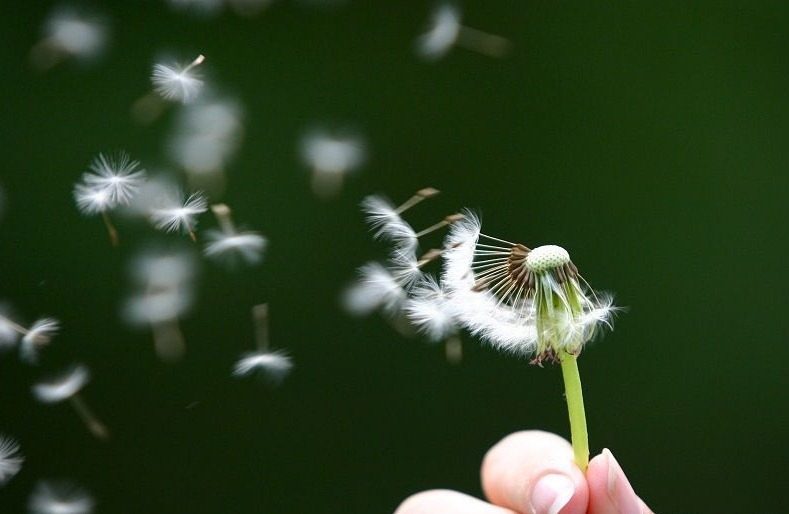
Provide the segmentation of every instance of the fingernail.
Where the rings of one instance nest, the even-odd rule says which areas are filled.
[[[604,449],[602,453],[606,458],[608,468],[607,479],[607,492],[611,501],[616,508],[619,514],[642,514],[638,499],[632,487],[619,464],[608,449]]]
[[[533,487],[531,493],[531,506],[533,514],[558,514],[562,508],[568,504],[575,492],[575,486],[572,480],[566,476],[554,473],[548,474],[540,478]]]

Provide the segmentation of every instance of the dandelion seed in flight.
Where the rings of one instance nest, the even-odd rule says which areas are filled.
[[[104,223],[113,246],[119,245],[118,233],[109,216],[109,212],[119,206],[128,205],[145,182],[146,174],[138,162],[133,160],[125,153],[121,152],[116,155],[99,154],[91,163],[88,172],[82,174],[80,181],[75,185],[73,194],[78,208],[85,215],[101,214]]]
[[[233,370],[233,376],[242,377],[256,374],[271,384],[276,385],[280,384],[292,369],[293,363],[287,353],[281,350],[271,351],[269,340],[269,315],[268,304],[261,304],[253,307],[252,311],[255,327],[257,351],[244,354],[236,363]]]
[[[12,349],[17,343],[19,338],[23,335],[25,329],[13,321],[10,312],[10,307],[6,304],[0,302],[0,351],[6,351]]]
[[[451,363],[456,364],[462,360],[462,343],[458,335],[459,327],[448,294],[434,277],[430,275],[426,275],[412,288],[404,309],[408,318],[427,339],[434,343],[444,343],[446,359]]]
[[[80,11],[70,8],[59,8],[50,14],[43,27],[43,37],[31,50],[30,57],[32,65],[40,71],[45,71],[63,61],[70,59],[86,62],[95,58],[101,54],[105,48],[109,38],[109,30],[105,19],[97,14],[85,11]]]
[[[25,459],[21,453],[19,443],[14,439],[8,436],[0,434],[0,485],[3,485],[12,479],[21,469]]]
[[[345,130],[334,132],[316,129],[309,132],[302,138],[300,151],[302,159],[312,172],[312,191],[318,196],[325,199],[335,196],[341,191],[345,175],[359,168],[366,159],[366,144],[362,137],[356,133]]]
[[[462,25],[460,9],[455,4],[445,3],[436,7],[432,14],[428,31],[419,37],[416,42],[416,50],[419,55],[426,60],[437,60],[446,55],[453,46],[457,45],[491,57],[502,57],[509,49],[509,41],[503,37],[491,34]]]
[[[152,209],[150,213],[150,218],[155,227],[166,232],[182,232],[188,234],[195,243],[197,239],[195,232],[197,224],[197,217],[208,210],[208,202],[201,192],[192,193],[187,197],[181,190],[173,193],[158,206]]]
[[[204,83],[198,75],[196,71],[196,67],[203,63],[205,59],[204,55],[200,55],[187,65],[168,64],[158,63],[154,65],[151,80],[157,93],[166,100],[187,103],[196,99],[202,89]]]
[[[83,365],[76,365],[61,374],[46,381],[35,384],[32,389],[33,394],[37,400],[43,403],[58,403],[68,400],[71,406],[77,413],[89,431],[96,437],[100,439],[105,439],[109,437],[109,432],[105,425],[98,419],[81,396],[80,392],[89,381],[90,375],[88,368]]]
[[[226,204],[215,204],[210,207],[220,226],[220,230],[211,230],[206,232],[206,238],[208,242],[204,248],[203,252],[206,257],[222,262],[232,266],[239,262],[254,266],[261,261],[263,252],[268,244],[266,238],[256,232],[248,231],[238,231],[232,219],[232,212]]]
[[[59,321],[52,318],[43,318],[35,321],[23,336],[20,345],[20,356],[22,360],[30,364],[38,364],[40,350],[49,344],[51,340],[57,333],[60,327]]]
[[[39,481],[28,501],[28,509],[31,514],[90,514],[93,510],[95,502],[87,491],[71,482],[59,481]]]

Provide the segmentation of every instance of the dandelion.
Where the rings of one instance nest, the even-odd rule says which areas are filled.
[[[20,452],[20,447],[18,442],[13,438],[0,434],[0,485],[3,485],[12,479],[20,470],[25,459]]]
[[[409,320],[433,343],[444,342],[446,360],[454,365],[462,361],[462,343],[458,335],[458,327],[449,296],[434,277],[426,274],[412,290],[404,309]]]
[[[90,514],[94,507],[94,500],[84,489],[70,482],[58,481],[39,481],[28,502],[29,511],[33,514]]]
[[[462,25],[459,7],[449,3],[444,3],[437,6],[432,15],[429,30],[418,38],[416,42],[416,52],[426,60],[437,60],[444,56],[455,45],[462,46],[470,50],[492,57],[502,57],[509,49],[509,41],[500,36],[490,34]]]
[[[94,436],[100,439],[105,439],[109,437],[109,432],[106,427],[93,413],[79,393],[89,380],[90,376],[88,368],[83,365],[78,365],[69,369],[61,375],[55,377],[47,381],[35,384],[32,389],[34,396],[43,403],[57,403],[67,400],[80,417],[87,428]]]
[[[20,356],[23,361],[32,364],[37,364],[39,359],[38,355],[41,348],[47,345],[58,331],[60,325],[57,319],[50,318],[43,318],[34,322],[28,331],[23,335],[20,347]]]
[[[20,356],[22,360],[30,364],[38,364],[38,354],[41,348],[48,345],[59,329],[59,321],[53,318],[41,318],[36,321],[28,329],[14,321],[3,312],[0,315],[0,346],[13,346],[21,335],[22,339],[20,346]]]
[[[341,189],[346,174],[359,168],[364,162],[366,158],[366,144],[360,135],[347,131],[341,131],[333,132],[315,129],[307,133],[301,140],[301,155],[303,162],[312,170],[312,190],[318,196],[324,199],[330,198],[337,195]]]
[[[113,246],[117,246],[119,242],[118,232],[110,218],[108,212],[122,205],[128,205],[132,199],[138,192],[145,180],[145,171],[141,169],[138,161],[134,161],[125,153],[121,152],[115,156],[100,154],[91,162],[88,172],[82,174],[80,181],[75,185],[73,193],[78,209],[85,215],[101,214],[104,223]]]
[[[232,98],[221,96],[206,97],[202,95],[197,101],[184,105],[178,112],[168,144],[169,157],[187,173],[190,185],[194,189],[208,190],[219,193],[224,189],[224,170],[237,151],[243,138],[244,129],[243,120],[244,113],[242,104]]]
[[[44,25],[44,37],[31,50],[30,57],[32,65],[42,72],[67,59],[73,59],[83,61],[88,61],[98,56],[104,49],[108,40],[109,33],[106,21],[102,17],[90,12],[82,12],[68,8],[60,8],[51,13]]]
[[[256,373],[273,385],[278,385],[290,372],[293,366],[291,359],[286,353],[280,350],[271,352],[269,341],[269,311],[267,303],[253,306],[252,312],[255,325],[257,351],[245,354],[234,365],[233,375],[237,377],[247,376]]]
[[[220,231],[213,230],[205,232],[208,243],[204,249],[204,254],[209,258],[226,262],[231,266],[239,260],[247,264],[252,265],[259,263],[267,244],[266,238],[256,232],[246,231],[239,232],[233,222],[230,208],[224,204],[215,204],[210,207],[220,226]]]
[[[169,103],[176,103],[187,104],[197,99],[203,89],[204,83],[197,71],[197,67],[204,62],[205,57],[201,54],[188,64],[165,63],[161,62],[154,64],[151,76],[151,81],[153,85],[153,90],[136,101],[132,104],[132,113],[135,119],[144,124],[151,123],[159,117]]]
[[[174,361],[181,359],[185,352],[185,341],[178,319],[189,310],[193,303],[193,282],[196,272],[195,260],[190,252],[168,252],[166,253],[148,253],[135,257],[131,271],[137,290],[124,304],[122,312],[124,319],[130,324],[151,327],[156,354],[163,360]]]
[[[444,272],[445,285],[451,294],[450,303],[457,319],[474,334],[501,350],[533,357],[532,363],[559,362],[563,373],[575,459],[581,469],[585,470],[588,463],[588,439],[577,359],[585,344],[596,336],[603,327],[611,328],[611,320],[616,310],[610,296],[596,293],[579,274],[567,251],[557,245],[546,245],[531,249],[525,245],[482,234],[478,218],[468,212],[464,221],[453,226],[447,239]]]
[[[401,214],[425,200],[440,193],[436,188],[426,187],[418,191],[402,204],[396,207],[387,199],[378,195],[370,195],[364,198],[361,205],[367,221],[374,233],[374,238],[394,241],[400,248],[414,248],[417,243],[417,236],[415,231],[401,218]]]
[[[156,228],[169,232],[181,231],[188,234],[195,243],[197,239],[195,232],[198,215],[207,211],[208,205],[206,198],[201,192],[191,193],[187,198],[182,191],[176,191],[162,201],[161,206],[151,209],[150,218]]]

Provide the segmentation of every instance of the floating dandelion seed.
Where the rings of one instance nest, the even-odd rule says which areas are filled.
[[[20,346],[20,356],[23,361],[32,364],[37,364],[39,359],[38,355],[41,348],[49,344],[52,339],[59,329],[60,325],[58,320],[51,318],[43,318],[34,322],[22,339]]]
[[[20,451],[19,443],[11,437],[0,434],[0,485],[3,485],[12,479],[21,469],[24,459]]]
[[[53,318],[43,318],[36,320],[30,328],[26,328],[10,319],[4,312],[0,314],[0,346],[13,346],[21,335],[22,339],[20,349],[20,356],[22,360],[30,364],[38,364],[38,353],[42,347],[47,346],[59,329],[59,321]]]
[[[109,438],[109,432],[105,425],[96,417],[82,398],[79,393],[89,380],[90,376],[88,368],[83,365],[76,365],[64,373],[48,381],[35,384],[32,389],[34,396],[43,403],[57,403],[67,400],[80,417],[87,428],[94,436],[100,439],[105,439]]]
[[[342,131],[333,132],[315,129],[309,132],[302,138],[300,151],[302,159],[312,172],[312,190],[318,196],[325,199],[335,196],[340,192],[346,174],[359,168],[364,162],[366,158],[366,145],[362,137],[354,132]]]
[[[24,328],[12,321],[9,313],[10,309],[8,305],[4,304],[0,304],[0,351],[4,351],[12,349],[16,344],[21,334],[24,335]]]
[[[240,377],[257,374],[273,385],[278,385],[290,372],[293,366],[291,359],[286,353],[280,350],[276,351],[270,351],[269,336],[269,311],[267,303],[253,306],[252,312],[255,325],[257,352],[244,354],[236,363],[233,372],[233,376]]]
[[[208,202],[201,192],[195,192],[186,197],[182,191],[173,192],[170,197],[164,200],[160,206],[152,209],[150,215],[152,223],[159,229],[169,232],[181,231],[188,234],[195,243],[197,239],[195,232],[198,215],[207,211]]]
[[[194,259],[191,253],[183,252],[171,252],[169,253],[149,253],[140,255],[134,259],[131,271],[137,290],[126,302],[123,308],[123,317],[130,324],[151,327],[156,353],[161,359],[167,361],[176,361],[183,357],[185,350],[185,340],[178,321],[193,305],[193,282],[196,272]]]
[[[145,171],[141,169],[138,161],[134,161],[125,153],[121,152],[114,156],[100,154],[92,161],[88,172],[82,174],[80,182],[76,184],[73,193],[78,209],[85,215],[101,214],[111,242],[116,247],[119,243],[118,232],[108,215],[109,211],[121,205],[128,205],[145,181]]]
[[[437,60],[444,56],[455,45],[461,46],[473,51],[492,57],[502,57],[509,50],[509,41],[502,37],[461,25],[461,14],[459,8],[453,4],[445,3],[438,6],[432,13],[429,30],[418,38],[416,42],[416,49],[418,54],[427,60]]]
[[[399,240],[401,236],[409,242],[416,239],[416,234],[409,226],[407,230],[403,225],[408,225],[401,219],[401,214],[425,200],[439,194],[438,189],[428,187],[419,190],[404,203],[396,207],[387,199],[378,195],[370,195],[364,198],[361,205],[367,221],[374,233],[374,238]]]
[[[176,103],[187,104],[196,100],[203,89],[204,83],[197,71],[197,67],[204,62],[205,57],[201,54],[188,64],[162,63],[155,63],[152,70],[151,79],[153,90],[141,97],[132,104],[132,114],[136,121],[144,124],[148,124],[156,120],[170,103]]]
[[[41,481],[37,485],[30,497],[28,504],[29,511],[33,514],[90,514],[94,507],[94,500],[84,489],[70,482]]]
[[[30,57],[32,65],[40,71],[44,71],[69,58],[82,61],[88,61],[98,56],[105,48],[109,34],[106,22],[103,18],[93,13],[77,11],[73,9],[60,8],[51,13],[44,25],[44,37],[31,50]]]
[[[207,243],[204,249],[204,254],[209,258],[225,262],[231,266],[240,261],[250,265],[259,263],[267,244],[266,238],[255,232],[245,231],[241,232],[237,231],[231,215],[231,211],[226,204],[215,204],[210,207],[220,226],[220,231],[213,230],[206,232]]]
[[[572,439],[576,463],[584,471],[588,463],[588,440],[580,379],[576,360],[584,345],[598,334],[602,327],[611,327],[611,320],[616,311],[610,296],[594,292],[578,272],[567,251],[557,245],[546,245],[531,249],[523,245],[483,234],[477,217],[468,212],[465,220],[453,226],[447,239],[444,274],[445,287],[451,292],[450,301],[456,318],[472,332],[499,349],[523,355],[533,356],[533,362],[557,361],[561,363],[570,418]]]

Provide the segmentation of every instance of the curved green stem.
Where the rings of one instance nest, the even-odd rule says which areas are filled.
[[[565,395],[568,409],[570,424],[572,445],[576,464],[582,471],[586,471],[589,459],[589,452],[588,437],[582,389],[577,363],[576,356],[563,351],[560,356],[560,360],[565,389]]]

